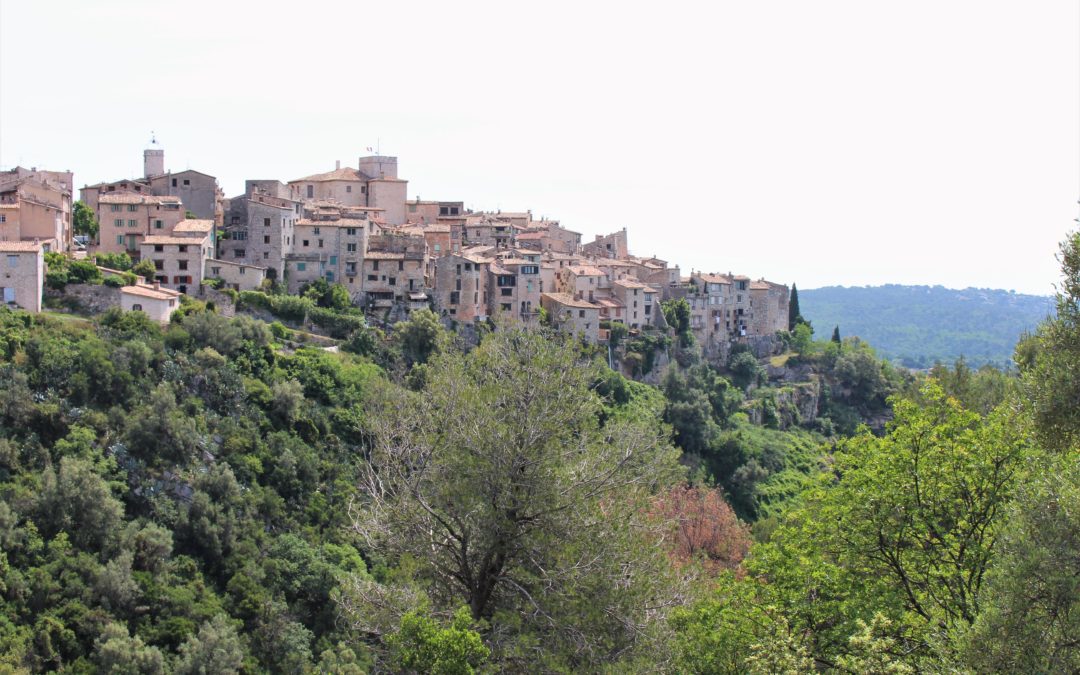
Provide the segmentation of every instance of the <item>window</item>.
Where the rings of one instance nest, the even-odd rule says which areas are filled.
[[[367,275],[367,280],[370,281],[377,281],[377,275],[372,274],[368,274],[370,275]]]
[[[247,231],[236,231],[231,234],[231,239],[238,241],[242,241],[246,240],[247,236]]]
[[[7,257],[8,267],[16,267],[18,264],[18,255],[8,255]]]
[[[508,312],[512,310],[512,304],[510,303],[502,303],[501,305],[501,309]]]
[[[220,276],[221,267],[212,267],[211,269],[211,273],[215,276]],[[241,268],[241,273],[243,272],[243,268]]]
[[[127,205],[127,211],[130,212],[136,212],[137,210],[137,205],[135,204],[131,204]]]
[[[388,285],[392,286],[396,285],[396,278],[391,276],[388,280]]]
[[[188,179],[184,179],[183,181],[183,185],[186,186],[190,186],[190,180]]]
[[[268,251],[264,251],[263,254],[263,259],[268,259],[269,257],[269,253]]]
[[[124,219],[115,219],[114,222],[114,226],[119,227],[123,227],[124,223]]]
[[[352,191],[352,187],[351,185],[347,185],[346,187],[346,191],[347,193],[351,193]]]
[[[239,248],[234,250],[234,257],[237,258],[243,258],[245,257],[246,253],[245,249],[239,249]]]
[[[156,220],[155,219],[154,224],[155,229],[163,229],[163,221],[161,220]]]
[[[416,211],[416,205],[414,204],[410,204],[409,207],[409,212],[411,213],[415,213]]]
[[[177,179],[175,178],[174,177],[171,181],[172,188],[173,187],[177,187]]]
[[[350,243],[348,244],[347,245],[347,252],[356,252],[357,250],[357,245],[354,243]]]
[[[134,303],[132,306],[132,311],[143,311],[143,309],[142,305],[138,303]]]
[[[265,244],[270,244],[270,238],[268,235],[263,237],[264,243]]]
[[[271,223],[270,224],[271,219],[269,218],[264,218],[263,221],[264,227],[269,227]]]
[[[239,224],[240,220],[241,219],[237,216],[232,216],[231,220],[231,224],[235,225]]]
[[[155,270],[162,271],[164,267],[163,260],[156,259],[155,258],[154,263]]]
[[[318,238],[317,247],[319,248],[323,248],[324,246],[324,240],[320,238],[319,240]]]
[[[154,247],[154,252],[163,252],[163,245],[159,244],[155,244]]]
[[[306,263],[302,262],[298,262],[296,265],[296,270],[299,271],[306,271]]]
[[[450,292],[450,304],[458,304],[460,301],[460,293],[456,291]]]
[[[334,272],[332,271],[327,271],[326,274],[326,279],[329,283],[334,281]]]
[[[137,227],[137,220],[133,219],[130,219],[127,221],[128,227]]]
[[[353,276],[356,272],[356,262],[348,262],[346,265],[346,273]]]
[[[337,265],[337,256],[330,256],[329,259],[329,264],[332,265]]]
[[[440,244],[436,244],[438,243],[434,244],[434,252],[436,253],[440,252],[441,248]]]
[[[585,311],[586,310],[583,309],[579,310],[579,318],[585,318]]]
[[[124,239],[123,235],[119,234],[117,235],[116,236],[116,244],[119,245],[123,245],[124,241]]]
[[[314,227],[314,234],[317,235],[321,234],[321,228],[319,227]]]
[[[512,296],[513,294],[513,288],[509,287],[506,287],[501,289],[501,295],[504,296]]]
[[[361,186],[361,194],[366,193],[366,186]]]
[[[371,268],[375,271],[379,271],[379,261],[377,260],[373,260],[373,268]]]
[[[240,267],[239,269],[239,273],[240,275],[244,275],[246,271],[246,268],[244,267]]]
[[[354,236],[358,233],[357,232],[356,228],[347,228],[346,231],[347,236]]]
[[[179,245],[178,248],[179,252],[183,253],[187,252],[187,246],[185,245]]]
[[[181,270],[186,271],[188,268],[188,261],[186,260],[179,260],[178,263],[178,269]]]
[[[444,206],[442,206],[441,208],[440,206],[440,211],[439,215],[441,216],[445,216],[449,215],[449,208]]]
[[[313,198],[313,185],[308,185],[306,186],[307,198]]]
[[[306,240],[302,240],[302,246],[304,247],[308,247],[309,245],[309,241],[305,239]]]
[[[6,221],[6,215],[0,215],[0,223],[5,223]]]
[[[110,207],[110,211],[113,212],[118,212],[122,210],[122,206],[119,204],[112,204]]]

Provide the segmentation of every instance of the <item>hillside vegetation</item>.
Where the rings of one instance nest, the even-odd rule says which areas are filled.
[[[1010,366],[1014,347],[1023,333],[1031,331],[1055,309],[1051,297],[1017,294],[1010,291],[972,288],[957,290],[936,286],[885,285],[877,287],[849,287],[835,286],[799,291],[801,311],[821,337],[826,337],[837,325],[844,336],[855,335],[872,344],[882,356],[909,368],[929,368],[936,362],[951,363],[962,356],[974,367],[987,364],[1003,367]]]

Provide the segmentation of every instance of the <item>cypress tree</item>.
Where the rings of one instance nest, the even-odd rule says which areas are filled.
[[[793,282],[789,303],[789,331],[793,331],[797,324],[803,322],[800,311],[799,304],[798,293],[796,285]]]
[[[841,338],[839,330],[838,325],[834,327],[834,330],[831,339],[834,343],[841,344]]]

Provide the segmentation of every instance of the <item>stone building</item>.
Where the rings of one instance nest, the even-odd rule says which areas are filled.
[[[226,287],[239,291],[244,290],[258,290],[266,277],[266,268],[247,264],[215,259],[206,259],[206,278],[214,278],[223,280]]]
[[[622,230],[605,236],[596,235],[595,240],[582,246],[582,254],[593,257],[620,260],[627,258],[629,254],[628,250],[627,231],[625,226]]]
[[[140,243],[140,257],[152,260],[155,267],[155,280],[163,287],[185,293],[195,293],[201,286],[202,280],[205,276],[206,260],[213,256],[213,249],[210,243],[209,236],[193,234],[192,236],[169,235],[165,236],[154,235],[148,236]]]
[[[141,311],[145,313],[153,320],[161,324],[168,324],[172,314],[180,305],[180,299],[181,293],[166,288],[162,288],[158,282],[151,285],[143,285],[125,286],[120,289],[121,308],[125,311]]]
[[[229,208],[225,217],[224,236],[218,244],[218,259],[266,267],[266,279],[279,280],[283,277],[285,256],[292,252],[296,224],[303,216],[303,203],[283,195],[291,194],[284,184],[274,181],[246,181],[245,194],[229,200]]]
[[[28,311],[36,313],[41,312],[44,276],[44,251],[41,243],[29,241],[0,241],[0,299],[5,305],[14,304]]]
[[[507,257],[494,260],[488,265],[487,288],[489,292],[488,314],[493,316],[502,314],[513,316],[523,321],[529,322],[537,318],[541,307],[540,296],[540,267],[538,262],[520,258]]]
[[[475,254],[463,253],[452,253],[437,260],[435,264],[436,276],[434,285],[436,308],[441,315],[455,321],[466,323],[470,323],[486,319],[488,315],[487,285],[490,260]]]
[[[577,335],[589,342],[596,343],[599,337],[600,306],[592,302],[574,297],[566,293],[542,293],[541,298],[541,303],[548,316],[548,320],[557,330]]]
[[[68,172],[58,172],[17,167],[0,173],[0,231],[11,240],[39,241],[46,250],[69,251],[73,249],[72,214],[72,174]]]
[[[397,177],[397,157],[369,156],[359,158],[359,168],[343,167],[337,162],[335,170],[289,181],[292,198],[296,200],[333,200],[345,205],[375,207],[383,210],[385,223],[396,225],[406,223],[407,181]]]
[[[109,192],[99,195],[97,213],[99,224],[99,242],[95,248],[99,251],[115,253],[127,252],[137,257],[140,250],[140,243],[148,236],[171,236],[174,227],[184,219],[184,211],[182,203],[178,197],[146,195],[130,191],[126,192]]]

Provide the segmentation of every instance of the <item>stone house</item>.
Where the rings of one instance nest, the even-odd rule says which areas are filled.
[[[17,168],[0,173],[0,206],[4,207],[0,214],[0,227],[11,240],[39,241],[46,249],[64,252],[73,249],[71,173]]]
[[[632,279],[621,279],[612,282],[612,294],[622,305],[625,309],[625,322],[629,328],[638,329],[652,322],[653,312],[660,311],[656,304],[658,295],[656,291],[647,285]]]
[[[383,209],[385,222],[396,225],[406,223],[406,203],[407,181],[397,177],[397,158],[385,156],[360,157],[358,170],[348,167],[342,168],[338,161],[335,170],[289,181],[293,200],[334,200],[349,206],[365,206]]]
[[[597,297],[609,295],[610,287],[610,282],[604,271],[590,265],[568,265],[559,270],[555,282],[555,292],[568,294],[578,299],[583,299],[593,302]]]
[[[473,254],[452,253],[435,261],[436,273],[434,287],[436,308],[441,315],[455,321],[469,323],[484,320],[488,315],[488,268],[492,260]]]
[[[151,194],[161,196],[174,196],[180,199],[186,211],[190,211],[198,219],[209,220],[218,225],[223,224],[223,191],[219,188],[216,177],[191,169],[175,173],[171,172],[147,176],[151,189]]]
[[[167,324],[173,312],[179,308],[181,293],[161,287],[157,282],[151,286],[147,285],[123,286],[120,291],[121,308],[125,311],[141,311],[145,313],[153,320],[161,324]]]
[[[227,287],[237,290],[258,290],[266,276],[266,268],[231,261],[212,259],[207,259],[205,267],[206,271],[206,278],[213,278],[222,279]]]
[[[619,260],[624,259],[629,255],[626,229],[625,226],[622,230],[605,236],[596,235],[595,241],[582,245],[582,254],[594,257]]]
[[[44,249],[40,243],[27,241],[0,241],[0,299],[5,305],[14,304],[30,312],[37,313],[41,311],[44,276]]]
[[[558,331],[579,335],[587,341],[593,343],[597,342],[599,337],[600,306],[586,300],[576,298],[566,293],[543,293],[541,297],[541,303],[548,315],[548,320]]]
[[[520,258],[504,258],[492,261],[488,266],[487,287],[489,291],[488,315],[507,314],[527,322],[538,318],[540,306],[540,263]]]
[[[202,280],[205,276],[206,260],[214,256],[208,235],[198,236],[152,235],[146,237],[140,244],[140,257],[152,260],[155,267],[155,281],[162,287],[176,290],[182,293],[195,293],[201,286]]]
[[[146,195],[132,192],[110,192],[99,196],[97,214],[100,227],[96,251],[118,253],[125,252],[137,256],[140,250],[140,243],[150,235],[170,236],[174,227],[185,218],[182,203],[178,197]]]
[[[245,194],[229,200],[229,207],[225,217],[224,229],[225,235],[218,244],[218,259],[266,267],[266,277],[272,280],[278,280],[283,276],[285,256],[292,251],[292,245],[295,234],[295,225],[303,216],[303,203],[281,195],[290,193],[285,185],[275,181],[247,181]]]
[[[749,327],[750,333],[754,335],[766,335],[788,330],[789,292],[787,286],[761,279],[757,281],[752,281],[749,286],[751,315]]]

